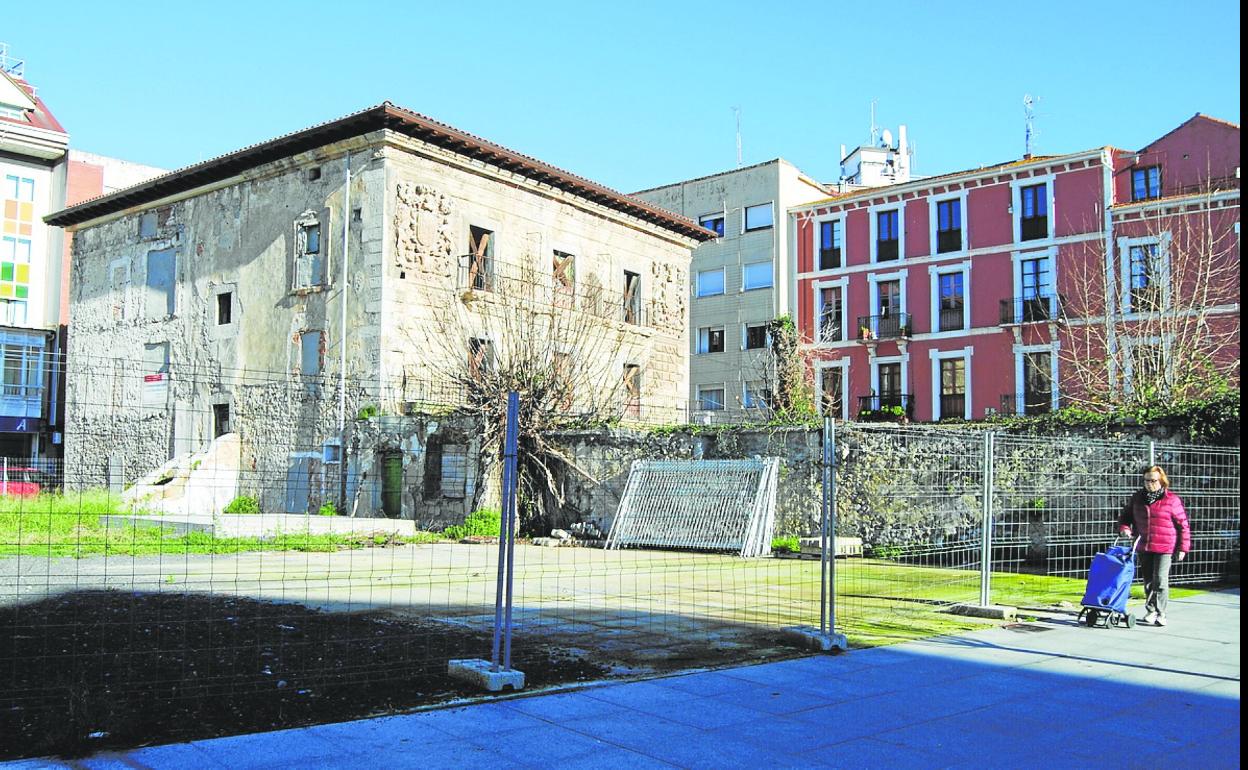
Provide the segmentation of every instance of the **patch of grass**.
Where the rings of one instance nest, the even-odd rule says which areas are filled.
[[[256,514],[260,513],[260,507],[256,498],[251,496],[241,495],[231,500],[223,509],[223,513],[230,514]]]
[[[466,518],[463,525],[453,525],[443,530],[443,536],[449,539],[458,540],[471,536],[499,536],[501,524],[501,514],[498,510],[489,508],[482,508],[474,511]]]
[[[773,538],[771,547],[773,552],[782,553],[800,553],[801,548],[799,538],[795,536],[789,536],[785,537],[779,537]]]
[[[338,515],[338,511],[335,505],[332,501],[327,501],[322,504],[318,510],[318,514],[322,516],[334,516]]]

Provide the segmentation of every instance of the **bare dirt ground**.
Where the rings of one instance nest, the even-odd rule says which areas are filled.
[[[334,612],[234,595],[85,589],[0,608],[0,759],[58,754],[70,757],[109,748],[131,747],[339,721],[483,696],[446,675],[447,659],[489,656],[493,636],[478,616],[437,619],[383,611]],[[526,691],[604,678],[790,657],[795,653],[781,645],[777,632],[754,625],[713,624],[696,628],[692,621],[595,617],[590,613],[574,624],[527,627],[522,616],[513,643],[513,666],[526,674]],[[592,652],[577,646],[581,625],[592,625],[598,634]]]

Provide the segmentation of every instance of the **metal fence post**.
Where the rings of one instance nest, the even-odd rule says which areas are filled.
[[[1148,447],[1149,455],[1149,468],[1156,464],[1155,457],[1155,441],[1150,438]]]
[[[834,625],[834,610],[830,603],[829,572],[830,500],[831,480],[834,476],[831,466],[833,454],[832,421],[831,416],[825,416],[822,439],[823,459],[821,493],[820,551],[821,565],[820,600],[820,634],[828,634]]]
[[[519,398],[517,392],[513,391],[508,394],[503,458],[502,496],[494,630],[491,662],[493,671],[499,671],[500,655],[500,641],[503,647],[502,667],[510,671],[511,646],[512,591],[516,502]]]
[[[987,431],[984,435],[983,487],[981,547],[980,588],[979,605],[984,606],[990,605],[991,581],[991,534],[993,511],[992,497],[994,485],[993,470],[995,437],[993,431]]]

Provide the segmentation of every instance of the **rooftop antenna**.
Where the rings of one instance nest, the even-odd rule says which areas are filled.
[[[1024,159],[1030,159],[1033,154],[1033,140],[1035,135],[1034,124],[1034,106],[1035,100],[1030,93],[1024,95],[1023,100],[1025,119],[1025,148]]]
[[[876,145],[878,133],[875,118],[875,109],[877,100],[873,99],[870,103],[870,146],[874,147]]]
[[[1,70],[13,76],[24,79],[24,61],[10,57],[8,51],[8,43],[0,42],[0,70]]]
[[[741,168],[743,164],[742,157],[742,146],[740,122],[740,115],[741,111],[739,107],[735,106],[731,108],[734,112],[736,124],[736,162],[737,168]]]

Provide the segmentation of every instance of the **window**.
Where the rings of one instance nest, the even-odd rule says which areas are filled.
[[[572,355],[566,352],[556,351],[552,354],[553,386],[555,393],[554,400],[560,410],[565,411],[571,409],[573,402],[574,388]]]
[[[168,342],[144,343],[141,401],[144,407],[163,407],[167,404],[170,376],[170,347]]]
[[[897,362],[881,363],[877,365],[877,376],[879,387],[879,404],[877,408],[885,406],[902,406],[901,363]]]
[[[1020,240],[1031,240],[1048,238],[1048,207],[1047,184],[1038,184],[1020,188],[1021,213],[1020,224]]]
[[[699,218],[699,225],[715,232],[718,237],[723,237],[725,233],[725,218],[723,213],[707,214]]]
[[[721,386],[713,387],[699,387],[698,392],[698,409],[708,411],[716,411],[725,409],[725,389]]]
[[[320,179],[322,175],[321,167],[310,167],[307,172],[307,179],[310,181],[316,181]]]
[[[961,418],[965,416],[966,402],[966,360],[962,357],[940,359],[940,409],[939,414],[941,419],[952,418]]]
[[[155,238],[157,234],[157,222],[155,212],[146,212],[141,214],[138,222],[140,239],[148,239]]]
[[[1021,322],[1025,323],[1045,321],[1051,317],[1049,302],[1050,304],[1051,286],[1049,260],[1045,258],[1034,258],[1020,261],[1021,314]]]
[[[439,468],[440,474],[439,492],[443,498],[462,499],[467,495],[468,468],[468,457],[467,446],[462,444],[442,444],[441,449],[440,464]]]
[[[28,312],[28,305],[26,300],[0,300],[0,324],[17,326],[26,324]]]
[[[167,318],[173,316],[175,309],[175,273],[176,261],[174,248],[147,252],[146,263],[145,305],[147,318]]]
[[[724,328],[722,327],[704,327],[699,329],[698,336],[698,343],[697,352],[700,354],[724,352]]]
[[[465,286],[471,290],[484,291],[493,291],[494,267],[494,232],[474,225],[469,227],[469,240],[467,260],[467,273]]]
[[[216,438],[231,432],[230,421],[230,409],[228,403],[221,403],[212,405],[213,415],[213,436]]]
[[[323,331],[317,330],[310,330],[300,333],[300,374],[306,377],[320,376],[321,372],[325,347]]]
[[[1161,168],[1157,165],[1132,170],[1132,201],[1138,201],[1160,198],[1160,184]]]
[[[1136,313],[1159,312],[1163,306],[1163,297],[1159,278],[1160,266],[1158,255],[1158,245],[1154,243],[1129,246],[1129,276],[1130,283],[1129,304],[1125,311]]]
[[[955,199],[936,202],[937,218],[937,253],[944,253],[961,250],[962,246],[961,211],[961,199]]]
[[[743,267],[743,290],[748,290],[773,287],[773,265],[771,261],[764,262],[747,263]]]
[[[323,443],[322,448],[322,462],[326,464],[340,464],[342,460],[342,447],[340,441],[332,439]]]
[[[1051,354],[1047,352],[1031,352],[1023,354],[1023,413],[1029,415],[1046,413],[1051,410],[1052,396]]]
[[[21,202],[33,202],[34,198],[34,180],[30,178],[26,178],[15,175],[6,175],[5,180],[5,185],[3,191],[3,197],[9,200]]]
[[[842,265],[841,256],[841,220],[820,222],[819,243],[819,270],[839,269]]]
[[[638,325],[642,324],[641,278],[640,274],[625,270],[623,278],[624,289],[623,296],[623,317],[624,323]]]
[[[294,290],[307,289],[322,286],[326,278],[326,262],[321,219],[314,211],[306,211],[295,221],[295,241],[294,272],[292,286]]]
[[[744,211],[744,230],[747,232],[771,228],[773,225],[773,209],[772,205],[769,201],[768,203],[751,206],[746,207]]]
[[[835,366],[822,369],[820,376],[820,406],[822,414],[840,418],[844,414],[845,392],[844,368],[840,366]]]
[[[761,381],[743,382],[743,403],[745,408],[750,409],[764,409],[770,407],[773,399],[772,392],[766,383]]]
[[[836,342],[844,340],[843,321],[843,291],[841,286],[819,288],[819,321],[818,338],[820,342]]]
[[[698,271],[696,282],[696,297],[702,297],[725,294],[725,272],[723,268]]]
[[[938,328],[940,332],[964,329],[964,276],[962,272],[939,274],[939,309]]]
[[[754,325],[748,324],[745,326],[744,339],[744,347],[746,350],[763,349],[769,347],[768,329],[766,324],[758,324]]]
[[[37,348],[31,348],[19,345],[3,345],[0,349],[3,360],[3,396],[10,398],[30,399],[39,400],[42,391],[43,351]]]
[[[470,376],[476,379],[480,379],[490,374],[493,370],[494,358],[492,341],[482,338],[470,338],[468,349],[468,367]]]
[[[622,382],[624,393],[624,411],[626,416],[636,418],[640,416],[641,398],[641,367],[636,364],[624,364]]]
[[[216,321],[217,325],[227,325],[231,323],[232,317],[232,292],[222,292],[216,295],[217,305]]]
[[[880,211],[876,214],[877,224],[876,257],[877,261],[891,261],[899,258],[899,212],[896,210]]]
[[[554,291],[554,304],[558,307],[568,308],[572,306],[575,293],[575,257],[571,254],[557,250],[553,251],[552,272]]]
[[[24,324],[27,320],[27,302],[30,296],[30,277],[34,223],[34,180],[14,175],[6,175],[3,191],[3,212],[0,245],[0,322],[12,324]]]

